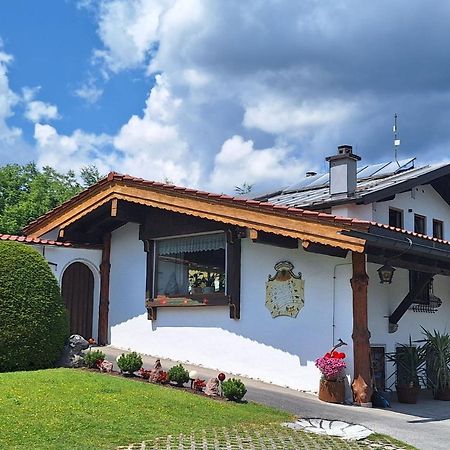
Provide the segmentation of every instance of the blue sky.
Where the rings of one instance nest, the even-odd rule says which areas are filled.
[[[435,2],[432,10],[425,10],[418,0],[379,1],[368,4],[354,0],[335,2],[260,0],[96,0],[39,1],[17,0],[0,5],[0,163],[36,161],[40,165],[49,165],[64,171],[95,163],[103,173],[113,170],[152,179],[169,179],[179,184],[226,192],[244,181],[255,184],[260,190],[296,182],[308,170],[325,170],[324,157],[334,152],[338,144],[352,144],[367,163],[392,159],[392,119],[395,111],[399,114],[401,157],[418,156],[421,164],[447,159],[450,140],[450,68],[447,44],[450,40],[450,5],[444,0]]]

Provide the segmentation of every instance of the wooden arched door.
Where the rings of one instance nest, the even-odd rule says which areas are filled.
[[[76,262],[68,266],[63,275],[62,282],[62,295],[65,305],[69,312],[70,322],[70,333],[80,335],[87,339],[92,338],[93,306],[94,278],[91,269],[85,264],[80,262]]]

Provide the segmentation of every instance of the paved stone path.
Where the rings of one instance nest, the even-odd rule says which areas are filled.
[[[244,428],[222,428],[195,432],[189,435],[167,436],[144,442],[117,447],[122,450],[242,450],[323,450],[402,450],[406,447],[399,446],[388,439],[368,439],[357,441],[346,441],[339,438],[319,435],[290,429],[277,424],[272,426],[248,426]]]

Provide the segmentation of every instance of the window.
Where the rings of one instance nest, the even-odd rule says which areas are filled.
[[[205,294],[226,294],[226,242],[225,233],[216,233],[155,240],[155,278],[154,297],[185,298],[194,298],[198,295],[205,299]]]
[[[439,220],[435,219],[433,219],[433,236],[434,238],[443,239],[443,222]]]
[[[395,209],[393,208],[389,208],[389,225],[393,227],[399,228],[403,228],[403,211],[401,210]]]
[[[413,303],[425,305],[429,305],[430,301],[430,293],[432,290],[432,281],[430,281],[427,286],[424,287],[420,294],[419,293],[413,301]],[[421,283],[422,278],[424,275],[423,273],[415,271],[410,271],[409,274],[410,291],[415,290],[417,284]]]
[[[415,214],[414,217],[414,231],[417,233],[425,235],[426,233],[426,217],[421,215]]]

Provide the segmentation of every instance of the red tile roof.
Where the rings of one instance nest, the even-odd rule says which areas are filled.
[[[29,224],[24,229],[25,234],[29,227],[35,226],[56,212],[68,207],[77,201],[89,196],[91,193],[104,186],[115,181],[122,181],[128,184],[136,184],[153,188],[159,190],[170,191],[180,193],[206,200],[222,202],[228,204],[232,204],[250,209],[263,209],[270,212],[283,213],[290,216],[301,217],[305,219],[320,222],[334,223],[359,228],[369,229],[370,222],[357,219],[347,218],[337,216],[321,212],[308,210],[258,201],[241,197],[232,196],[225,194],[214,193],[153,181],[121,174],[114,172],[110,172],[107,176],[94,185],[75,196],[61,205],[48,212]]]
[[[188,196],[192,196],[211,201],[232,204],[250,209],[257,209],[266,211],[286,214],[288,216],[300,217],[307,220],[322,222],[334,223],[340,225],[345,225],[353,229],[362,229],[367,231],[370,226],[387,229],[404,234],[425,239],[432,241],[450,245],[449,241],[439,239],[426,235],[422,235],[414,232],[380,223],[354,218],[342,217],[322,212],[276,204],[264,201],[260,201],[222,194],[213,193],[160,182],[146,180],[141,178],[120,174],[116,172],[110,172],[108,175],[97,183],[37,219],[24,228],[25,233],[29,226],[30,227],[38,224],[59,210],[67,208],[77,201],[89,196],[91,193],[104,186],[115,181],[120,181],[130,184],[137,184],[141,186],[147,186],[157,190],[172,191],[178,193],[184,193]],[[61,242],[47,241],[47,245],[52,245],[51,242],[60,246]]]
[[[82,244],[70,242],[63,242],[51,240],[22,236],[7,234],[0,234],[0,241],[13,241],[20,242],[26,244],[45,245],[49,245],[61,247],[77,247],[96,248],[97,246],[90,244]]]

